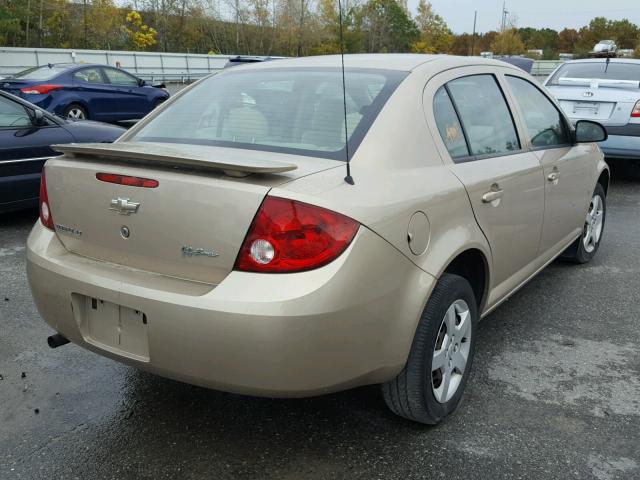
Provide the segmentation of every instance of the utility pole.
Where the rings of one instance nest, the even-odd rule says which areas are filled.
[[[87,40],[88,36],[87,15],[87,0],[83,0],[83,13],[84,33],[84,48],[88,48]]]
[[[40,0],[39,16],[38,37],[38,47],[42,47],[43,27],[43,4],[44,0]]]
[[[506,27],[507,21],[508,10],[506,8],[506,0],[503,3],[502,14],[501,31],[504,31]]]
[[[472,37],[471,52],[471,56],[475,56],[475,44],[476,30],[477,10],[474,13],[473,32]]]
[[[26,29],[26,33],[25,46],[28,47],[29,45],[30,22],[31,8],[31,0],[27,0],[27,8]]]
[[[239,54],[239,0],[235,0],[236,20],[236,54]]]

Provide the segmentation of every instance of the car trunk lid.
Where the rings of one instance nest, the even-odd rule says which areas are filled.
[[[640,96],[640,89],[629,86],[605,86],[598,83],[591,83],[587,81],[584,86],[549,86],[548,88],[555,97],[569,118],[574,121],[581,119],[593,120],[608,125],[626,125],[629,121],[633,107]]]
[[[46,167],[47,187],[52,215],[59,239],[70,252],[129,268],[167,275],[188,280],[217,284],[232,270],[240,246],[255,214],[270,188],[316,172],[339,166],[337,161],[228,148],[146,144],[146,152],[141,146],[121,142],[111,145],[78,145],[56,146],[64,155],[48,162]],[[159,184],[153,189],[97,180],[99,172],[155,180]]]

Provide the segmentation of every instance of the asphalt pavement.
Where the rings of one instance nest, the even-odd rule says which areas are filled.
[[[0,216],[0,479],[392,479],[640,479],[640,254],[640,180],[614,180],[610,190],[604,240],[594,262],[582,266],[554,263],[481,323],[472,375],[459,411],[439,427],[427,427],[407,422],[388,413],[376,386],[311,399],[281,400],[246,397],[203,389],[157,377],[97,356],[71,344],[51,351],[45,341],[52,332],[37,315],[25,274],[25,241],[37,214],[32,212]]]

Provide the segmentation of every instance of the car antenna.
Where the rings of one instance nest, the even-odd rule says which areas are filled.
[[[340,46],[341,68],[342,79],[343,99],[344,126],[345,140],[345,145],[347,174],[344,179],[347,184],[354,185],[355,181],[351,175],[350,164],[349,146],[348,143],[349,139],[348,134],[347,117],[346,94],[345,69],[344,64],[343,26],[342,11],[341,0],[338,0],[339,12],[339,34]]]

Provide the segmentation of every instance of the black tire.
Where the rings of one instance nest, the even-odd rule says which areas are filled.
[[[470,284],[466,279],[457,275],[443,274],[431,295],[420,319],[414,338],[407,362],[401,372],[392,380],[382,385],[382,390],[385,402],[392,412],[407,419],[426,424],[434,425],[439,423],[456,409],[462,397],[473,361],[478,313],[475,296]],[[441,328],[444,324],[445,315],[451,306],[461,299],[468,305],[470,325],[469,349],[466,364],[457,388],[451,398],[441,403],[436,398],[436,380],[432,371],[432,365],[436,342],[441,340]]]
[[[81,105],[76,103],[72,103],[65,108],[64,113],[64,118],[72,120],[88,120],[89,116],[88,111]],[[73,115],[76,111],[80,116]]]
[[[153,105],[153,109],[155,109],[166,101],[168,99],[163,98],[160,98],[156,99]]]
[[[573,263],[580,264],[588,263],[593,258],[597,252],[601,243],[604,233],[604,229],[606,221],[606,196],[602,185],[598,183],[594,191],[592,198],[588,208],[591,210],[593,206],[593,198],[599,197],[602,205],[602,220],[601,231],[595,243],[587,249],[584,240],[588,230],[587,219],[585,222],[583,233],[562,255],[562,259],[566,260]]]

